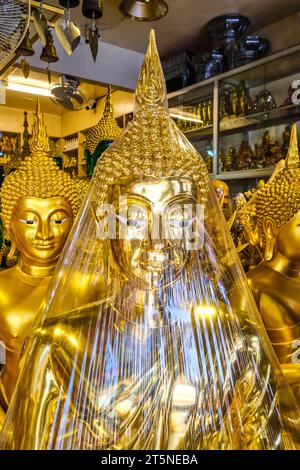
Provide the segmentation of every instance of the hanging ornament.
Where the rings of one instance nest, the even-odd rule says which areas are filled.
[[[83,16],[90,19],[96,18],[94,19],[100,19],[103,15],[103,0],[83,0],[82,11]]]
[[[47,35],[47,41],[45,46],[42,51],[42,53],[40,57],[40,61],[41,60],[48,63],[47,68],[48,81],[50,85],[51,83],[51,71],[48,64],[56,62],[59,60],[54,43],[52,34],[50,30],[48,30]]]
[[[98,42],[101,37],[101,35],[96,24],[96,21],[94,17],[89,28],[89,33],[88,38],[91,52],[94,62],[96,62],[96,60],[98,53]]]
[[[33,56],[35,52],[34,51],[32,47],[32,42],[30,38],[30,34],[29,30],[28,30],[23,40],[18,48],[17,47],[16,53],[23,57],[23,58],[20,63],[25,79],[29,77],[30,71],[30,66],[28,62],[25,58],[26,57]]]
[[[39,9],[35,9],[33,12],[33,18],[36,30],[40,40],[44,48],[46,45],[47,39],[47,35],[48,27],[47,20],[44,14],[43,13],[43,6],[44,0],[41,0],[41,1]]]
[[[80,5],[80,0],[59,0],[59,4],[64,8],[69,9],[74,8]]]
[[[81,37],[80,30],[71,20],[70,8],[73,8],[79,5],[79,0],[59,0],[59,4],[65,8],[65,12],[64,19],[60,18],[55,24],[55,30],[59,41],[61,45],[67,53],[69,55],[71,55],[75,49],[76,49],[80,42]]]
[[[95,63],[98,53],[98,42],[101,37],[99,29],[96,23],[96,19],[100,19],[103,15],[103,0],[83,0],[82,11],[83,15],[87,18],[92,19],[91,24],[87,28],[87,42],[90,46],[91,54]]]

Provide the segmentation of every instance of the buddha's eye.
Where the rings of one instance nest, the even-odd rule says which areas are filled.
[[[181,219],[173,219],[169,220],[169,225],[173,228],[179,228],[184,229],[188,228],[192,225],[195,220],[195,218],[187,220]]]
[[[51,220],[51,223],[58,225],[64,223],[66,221],[67,221],[68,218],[66,217],[67,218],[59,219],[55,219]]]
[[[19,219],[20,221],[21,222],[28,225],[37,225],[38,221],[37,220],[23,219]]]
[[[140,220],[132,218],[122,217],[124,216],[117,215],[117,217],[122,224],[127,226],[130,227],[140,227],[138,228],[145,226],[145,222],[146,223],[144,220]]]

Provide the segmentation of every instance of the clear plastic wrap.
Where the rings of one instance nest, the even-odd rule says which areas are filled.
[[[166,109],[165,85],[152,31],[149,47],[137,86],[135,117],[122,135],[103,155],[97,164],[87,198],[74,226],[51,284],[47,300],[24,346],[19,380],[0,439],[1,449],[124,449],[128,450],[175,449],[293,449],[299,444],[299,415],[295,401],[284,383],[280,369],[269,343],[224,219],[209,181],[205,163],[171,120]]]

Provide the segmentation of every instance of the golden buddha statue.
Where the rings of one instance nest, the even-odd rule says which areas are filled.
[[[89,130],[85,144],[85,154],[87,169],[87,175],[91,178],[95,166],[98,159],[114,140],[119,137],[123,130],[118,125],[113,115],[112,99],[111,94],[111,87],[109,86],[105,101],[104,113],[98,124]]]
[[[166,86],[152,30],[149,46],[137,85],[134,117],[124,132],[97,162],[88,194],[51,285],[45,305],[34,324],[23,351],[21,374],[0,438],[0,447],[4,449],[99,449],[123,450],[154,449],[272,449],[293,447],[293,441],[281,424],[278,392],[285,385],[260,322],[215,194],[210,184],[206,167],[201,157],[178,129],[168,114]],[[91,276],[105,280],[102,290],[95,289],[93,298],[86,290],[78,291],[78,285]],[[231,306],[230,291],[239,305],[244,302],[244,311]],[[291,398],[291,409],[296,406]]]
[[[231,207],[230,194],[229,187],[224,181],[216,179],[214,179],[213,181],[212,179],[212,184],[215,190],[221,208],[224,214],[226,220],[228,220],[231,216]]]
[[[8,257],[13,257],[16,250],[20,252],[18,265],[0,272],[0,343],[5,349],[6,360],[0,373],[0,407],[3,415],[9,404],[15,384],[17,373],[19,357],[24,340],[41,305],[58,259],[68,235],[78,208],[77,193],[76,185],[68,175],[60,170],[49,155],[50,149],[43,116],[41,115],[38,102],[32,133],[31,146],[31,155],[25,158],[16,171],[6,177],[1,188],[1,195],[2,215],[11,243],[11,250]]]
[[[237,90],[234,90],[232,100],[232,114],[235,118],[236,117],[239,115],[239,98]]]
[[[251,271],[248,276],[248,280],[272,345],[281,365],[287,383],[291,385],[299,403],[300,395],[300,282],[299,278],[300,270],[300,174],[298,145],[296,123],[292,128],[290,144],[285,167],[278,170],[274,177],[256,193],[256,210],[260,235],[264,250],[264,261]]]

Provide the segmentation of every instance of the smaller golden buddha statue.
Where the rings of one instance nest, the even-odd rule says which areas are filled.
[[[208,124],[212,124],[213,120],[213,112],[212,101],[210,100],[208,100],[207,107],[207,112]]]
[[[214,179],[213,181],[212,179],[212,184],[215,190],[220,206],[221,207],[224,214],[226,220],[230,219],[231,213],[231,209],[230,192],[229,187],[224,181],[216,179]]]
[[[202,116],[203,126],[207,126],[208,124],[208,102],[205,100],[202,104]]]
[[[122,129],[118,125],[113,116],[113,112],[111,92],[111,87],[109,86],[105,101],[105,104],[103,116],[96,126],[95,126],[88,132],[85,144],[85,152],[87,175],[91,177],[97,161],[102,154],[117,137],[122,133]]]
[[[233,93],[232,100],[232,114],[235,118],[236,117],[239,115],[239,102],[238,93],[236,89]]]
[[[222,163],[222,170],[223,172],[232,171],[236,169],[237,161],[237,153],[235,148],[234,147],[230,147],[226,154],[224,158],[221,159]]]
[[[61,171],[49,155],[50,151],[48,138],[38,103],[32,133],[31,146],[31,155],[25,158],[16,171],[6,176],[1,189],[2,216],[11,242],[11,250],[8,257],[13,257],[17,249],[20,253],[18,265],[0,272],[0,341],[6,358],[5,363],[0,373],[0,406],[2,416],[6,411],[13,392],[17,375],[19,358],[24,340],[42,303],[59,256],[67,238],[78,209],[78,196],[76,184],[69,175]]]
[[[240,114],[241,116],[245,116],[248,112],[248,92],[246,88],[245,82],[246,81],[242,80],[239,85],[239,106]]]
[[[299,402],[300,396],[300,353],[299,349],[300,339],[300,236],[299,228],[300,224],[300,174],[298,146],[296,125],[294,124],[292,129],[290,145],[285,167],[280,169],[270,181],[258,190],[255,198],[259,232],[264,251],[264,261],[251,271],[248,275],[248,280],[272,345],[281,365],[287,383],[291,385]]]
[[[237,168],[238,170],[242,170],[249,169],[253,163],[254,161],[254,155],[251,147],[248,141],[244,140],[241,144],[237,155]]]

